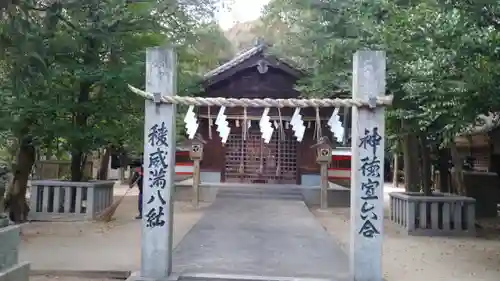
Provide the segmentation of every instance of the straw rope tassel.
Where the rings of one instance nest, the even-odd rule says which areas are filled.
[[[312,135],[313,139],[314,140],[315,140],[317,135],[317,128],[318,130],[317,125],[317,121],[315,121],[314,130],[313,137]]]
[[[314,118],[314,128],[313,137],[312,135],[313,140],[316,140],[318,135],[318,129],[319,131],[318,124],[318,120],[316,115]],[[317,109],[319,108],[316,108],[316,112],[317,114]],[[307,124],[310,124],[310,120],[309,123]]]
[[[243,123],[244,125],[242,127],[243,132],[244,132],[243,136],[243,140],[246,140],[247,136],[248,125],[247,114],[247,107],[242,108],[244,109]]]
[[[342,124],[346,129],[349,111],[352,109],[345,107],[343,109],[343,117]],[[346,145],[348,136],[347,137],[348,133],[346,131],[343,136],[342,144],[345,145]]]
[[[247,122],[247,109],[248,108],[244,107],[244,111],[243,124],[241,127],[243,138],[243,142],[241,148],[241,154],[239,172],[240,174],[244,174],[244,165],[245,153],[247,134],[247,129],[248,131]]]
[[[279,120],[279,125],[280,123],[279,127],[282,138],[283,141],[285,137],[285,135],[283,125],[283,121],[280,108],[277,108],[278,112]]]
[[[322,136],[321,122],[320,115],[319,107],[316,107],[316,126],[317,128],[316,135],[318,142]]]
[[[282,121],[283,122],[280,108],[277,108],[278,112],[279,120],[279,133],[278,152],[276,170],[276,176],[279,177],[281,173],[281,144],[285,137],[284,132],[283,125]]]
[[[208,128],[209,138],[211,141],[212,137],[212,125],[211,112],[211,108],[209,105],[207,108],[208,113],[207,111],[208,117]]]

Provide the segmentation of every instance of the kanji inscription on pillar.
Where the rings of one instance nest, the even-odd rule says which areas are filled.
[[[164,226],[166,222],[165,209],[166,200],[162,196],[161,190],[166,187],[167,182],[168,156],[168,129],[166,128],[165,121],[158,124],[155,124],[149,128],[147,144],[150,148],[147,155],[144,156],[149,158],[148,172],[148,184],[147,188],[152,189],[150,197],[146,203],[146,213],[145,217],[146,221],[146,227],[153,228],[160,226]]]
[[[363,235],[366,238],[372,238],[380,233],[379,229],[372,222],[380,219],[375,212],[375,206],[372,202],[379,199],[377,189],[381,188],[380,177],[381,161],[377,155],[377,151],[380,147],[382,139],[382,136],[379,135],[377,127],[363,129],[365,134],[360,137],[359,142],[360,163],[359,165],[361,174],[360,187],[362,192],[361,195],[362,204],[360,210],[360,216],[363,221],[362,225],[357,234]]]

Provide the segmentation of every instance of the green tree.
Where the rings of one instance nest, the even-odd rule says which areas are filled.
[[[195,71],[208,67],[215,61],[209,55],[219,56],[220,51],[194,54],[190,52],[199,41],[200,34],[211,35],[214,29],[207,30],[219,1],[211,0],[181,1],[140,1],[134,2],[122,0],[60,1],[49,2],[32,0],[21,0],[3,10],[0,25],[0,39],[4,48],[1,52],[0,60],[2,85],[0,98],[4,105],[0,114],[2,121],[1,130],[16,137],[17,159],[14,169],[14,182],[7,195],[6,205],[11,212],[13,221],[20,222],[26,218],[28,208],[25,201],[26,183],[35,159],[35,149],[40,144],[45,148],[65,149],[71,153],[71,181],[83,180],[83,166],[88,155],[97,149],[122,146],[137,146],[143,136],[143,99],[131,93],[126,87],[127,83],[144,86],[145,48],[165,44],[177,46],[179,57],[179,89],[185,89],[197,75]]]
[[[419,167],[424,166],[420,171],[423,176],[413,175],[414,180],[423,179],[421,183],[413,182],[418,189],[423,185],[425,190],[429,190],[430,178],[429,149],[444,144],[450,144],[455,135],[476,122],[478,115],[498,111],[497,85],[494,80],[498,77],[498,37],[495,5],[466,2],[429,0],[413,1],[320,1],[272,0],[266,10],[265,20],[271,23],[284,23],[288,28],[287,32],[276,37],[283,43],[276,45],[285,53],[314,75],[307,77],[297,86],[304,94],[318,96],[327,96],[350,91],[351,59],[354,52],[359,49],[372,48],[385,50],[388,58],[387,91],[395,97],[394,105],[387,113],[388,131],[395,140],[404,137],[407,154],[405,165],[410,171],[419,171]],[[414,152],[421,150],[421,159]]]
[[[37,139],[33,139],[33,135],[40,135],[39,141],[43,142],[45,125],[51,123],[50,119],[55,110],[47,105],[46,101],[51,99],[51,71],[54,59],[46,50],[45,45],[54,39],[53,23],[44,21],[45,17],[31,8],[31,2],[24,2],[20,5],[9,5],[2,13],[0,28],[0,42],[3,48],[0,53],[1,63],[1,85],[0,99],[3,105],[0,113],[1,123],[0,128],[5,135],[12,137],[16,140],[7,146],[18,151],[13,168],[14,180],[10,184],[4,203],[11,213],[11,219],[17,222],[25,220],[28,208],[25,201],[26,185],[35,157],[35,148]]]

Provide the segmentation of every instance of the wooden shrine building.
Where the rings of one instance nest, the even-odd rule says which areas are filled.
[[[201,164],[201,182],[222,182],[319,185],[319,166],[316,162],[315,150],[310,147],[317,142],[316,135],[317,126],[315,108],[308,108],[301,111],[306,129],[302,142],[298,142],[294,136],[289,121],[294,111],[293,107],[279,110],[271,107],[269,115],[274,128],[271,141],[267,144],[262,140],[259,123],[264,108],[247,108],[246,113],[248,132],[244,132],[245,109],[241,108],[226,108],[225,112],[231,130],[225,146],[221,141],[215,123],[215,119],[219,111],[218,107],[201,107],[198,112],[200,123],[198,130],[206,141],[203,160]],[[305,74],[284,61],[268,53],[266,44],[260,43],[248,50],[241,53],[226,63],[205,74],[203,85],[204,97],[249,98],[300,98],[301,94],[294,89],[295,83]],[[320,110],[322,134],[332,139],[332,134],[326,124],[334,109],[324,108]],[[344,125],[346,136],[351,131]],[[339,116],[348,116],[343,113],[341,107]],[[347,137],[342,143],[346,144]]]

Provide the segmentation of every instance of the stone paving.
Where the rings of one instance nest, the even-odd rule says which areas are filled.
[[[292,200],[285,194],[277,194],[274,199],[270,196],[249,199],[239,196],[232,196],[235,192],[225,192],[219,188],[219,194],[215,202],[206,210],[204,215],[178,245],[175,249],[173,256],[173,266],[174,272],[184,275],[209,274],[221,274],[274,277],[315,278],[335,280],[346,280],[348,273],[348,262],[347,255],[341,250],[339,245],[330,237],[301,200]],[[260,188],[257,194],[264,194]],[[245,187],[245,193],[250,191]]]
[[[30,262],[32,270],[49,272],[74,271],[80,272],[87,271],[135,271],[140,269],[141,221],[134,219],[137,213],[137,188],[134,188],[127,196],[117,210],[116,219],[110,223],[82,222],[34,222],[22,226],[22,242],[20,246],[20,260]],[[184,236],[199,219],[205,210],[206,203],[201,203],[199,208],[192,207],[190,202],[174,202],[174,246],[178,244]],[[124,194],[127,189],[125,185],[114,190],[116,195]]]

